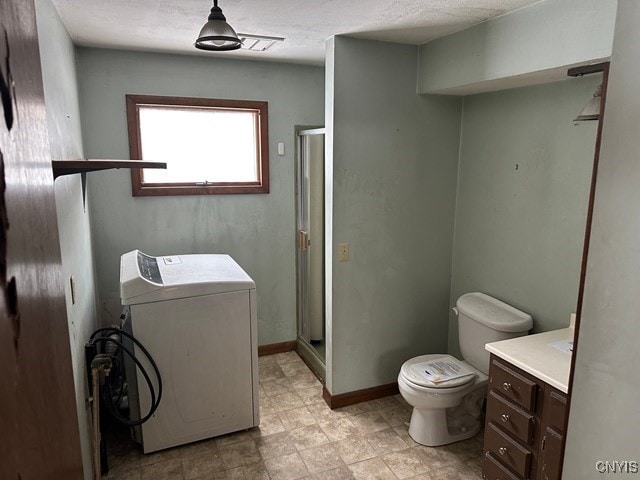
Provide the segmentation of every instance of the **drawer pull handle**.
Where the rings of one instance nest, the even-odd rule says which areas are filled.
[[[502,385],[503,389],[506,391],[510,390],[511,388],[511,384],[507,382],[504,382]]]
[[[500,447],[498,450],[501,455],[505,455],[507,452],[507,448],[505,447]]]
[[[502,422],[506,423],[507,422],[509,421],[509,415],[507,414],[502,414],[501,417]]]

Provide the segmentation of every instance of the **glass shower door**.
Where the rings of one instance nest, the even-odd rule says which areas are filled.
[[[324,129],[313,129],[299,132],[297,175],[297,229],[298,325],[299,343],[303,343],[301,350],[306,346],[324,363],[325,350],[324,273]]]

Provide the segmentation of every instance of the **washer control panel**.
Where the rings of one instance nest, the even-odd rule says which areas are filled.
[[[158,265],[157,258],[149,256],[143,253],[138,251],[137,260],[139,271],[142,277],[151,282],[159,284],[163,284],[162,277]]]

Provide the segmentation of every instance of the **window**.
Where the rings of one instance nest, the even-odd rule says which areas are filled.
[[[267,102],[155,96],[126,95],[130,153],[130,159],[167,162],[167,170],[143,169],[132,169],[132,190],[134,196],[269,193],[268,144],[268,123]]]

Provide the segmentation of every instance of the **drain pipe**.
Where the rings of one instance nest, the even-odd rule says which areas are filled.
[[[112,361],[110,356],[105,354],[99,354],[91,361],[92,383],[92,399],[93,433],[94,455],[94,480],[101,480],[101,472],[100,449],[101,440],[100,425],[100,414],[99,410],[100,400],[100,384],[104,377],[108,376],[112,367]]]

